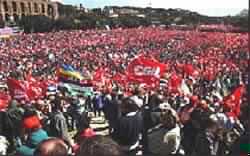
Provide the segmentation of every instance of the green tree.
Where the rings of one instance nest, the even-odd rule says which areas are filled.
[[[69,17],[63,16],[65,17],[61,17],[55,21],[54,26],[55,29],[58,30],[68,30],[75,29],[77,28],[76,23],[74,20],[74,18],[70,17]]]
[[[18,25],[24,29],[24,32],[28,33],[35,32],[48,32],[52,30],[53,28],[54,22],[51,18],[44,16],[42,16],[38,15],[40,16],[34,15],[36,16],[26,16],[21,19],[18,24]]]

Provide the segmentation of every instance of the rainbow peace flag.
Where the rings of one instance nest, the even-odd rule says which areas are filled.
[[[58,72],[59,77],[70,78],[81,80],[85,79],[84,78],[81,73],[73,68],[72,66],[63,64],[59,69]]]

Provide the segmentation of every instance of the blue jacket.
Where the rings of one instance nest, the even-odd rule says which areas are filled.
[[[30,134],[29,136],[26,144],[21,146],[17,148],[17,151],[18,155],[23,156],[33,156],[34,151],[38,144],[44,140],[48,139],[48,137],[47,132],[42,129],[40,129]]]

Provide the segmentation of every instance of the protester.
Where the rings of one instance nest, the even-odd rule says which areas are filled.
[[[218,124],[211,120],[208,120],[206,123],[206,127],[204,131],[200,132],[200,133],[197,137],[196,143],[194,149],[194,151],[192,155],[195,156],[203,155],[206,156],[216,156],[221,154],[219,154],[220,146],[219,141],[217,136],[218,128]]]
[[[89,138],[83,141],[80,147],[79,154],[78,152],[77,156],[87,156],[85,155],[92,156],[125,156],[122,151],[118,144],[114,142],[114,141],[109,138],[108,138],[101,136],[96,136]]]
[[[139,145],[139,137],[142,132],[142,125],[143,123],[141,114],[139,112],[139,108],[137,104],[132,100],[129,98],[125,99],[124,99],[121,105],[121,109],[122,115],[118,120],[118,124],[114,130],[113,136],[116,141],[122,146],[123,150],[129,153],[136,153],[138,149]]]
[[[50,136],[57,137],[64,140],[65,141],[71,145],[73,145],[72,140],[69,135],[69,132],[67,126],[66,120],[64,116],[63,117],[62,108],[62,104],[59,98],[53,103],[54,105],[52,107],[52,113],[53,113],[50,120]]]
[[[104,30],[91,30],[83,31],[79,30],[32,34],[23,34],[0,41],[0,121],[0,135],[5,136],[9,143],[8,152],[21,152],[19,148],[28,147],[31,154],[39,142],[46,138],[46,132],[52,137],[64,140],[69,146],[74,148],[83,141],[81,153],[88,152],[88,146],[96,143],[86,136],[91,136],[99,128],[93,127],[93,120],[106,119],[100,124],[108,124],[110,137],[120,145],[122,150],[131,155],[142,152],[146,154],[163,154],[178,155],[184,152],[186,156],[201,155],[232,156],[239,155],[240,151],[237,147],[245,141],[249,130],[249,102],[247,102],[248,70],[249,53],[248,44],[248,35],[244,33],[201,32],[192,30],[186,31],[171,30],[157,27]],[[23,119],[35,116],[39,118],[39,126],[25,131],[31,136],[41,132],[42,138],[34,144],[24,138],[21,132]],[[120,155],[120,147],[108,138],[108,147],[103,147],[106,139],[97,137],[97,141],[101,148],[96,151],[100,153],[107,150],[106,155]],[[77,130],[76,138],[72,139],[70,134]],[[88,131],[87,135],[80,136],[84,131]],[[69,130],[75,130],[70,133]]]
[[[65,142],[61,140],[56,138],[52,138],[45,140],[40,143],[36,149],[34,153],[34,156],[68,156],[68,148],[67,150],[68,146],[64,143]]]
[[[44,140],[48,139],[48,137],[47,132],[42,129],[42,126],[38,117],[36,116],[29,116],[23,120],[23,126],[27,140],[25,140],[22,145],[21,141],[19,146],[17,149],[17,154],[21,156],[33,156],[35,149],[38,145],[38,144]]]

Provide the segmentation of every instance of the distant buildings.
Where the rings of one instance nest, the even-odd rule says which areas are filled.
[[[105,7],[103,11],[105,15],[106,15],[110,17],[118,17],[124,15],[136,16],[138,17],[145,18],[146,16],[146,15],[136,8],[128,7],[114,7],[110,6],[112,7]]]
[[[0,17],[4,22],[8,22],[12,21],[14,22],[21,18],[21,17],[29,15],[43,15],[56,19],[59,17],[58,8],[58,4],[57,2],[53,2],[49,0],[0,0]]]

